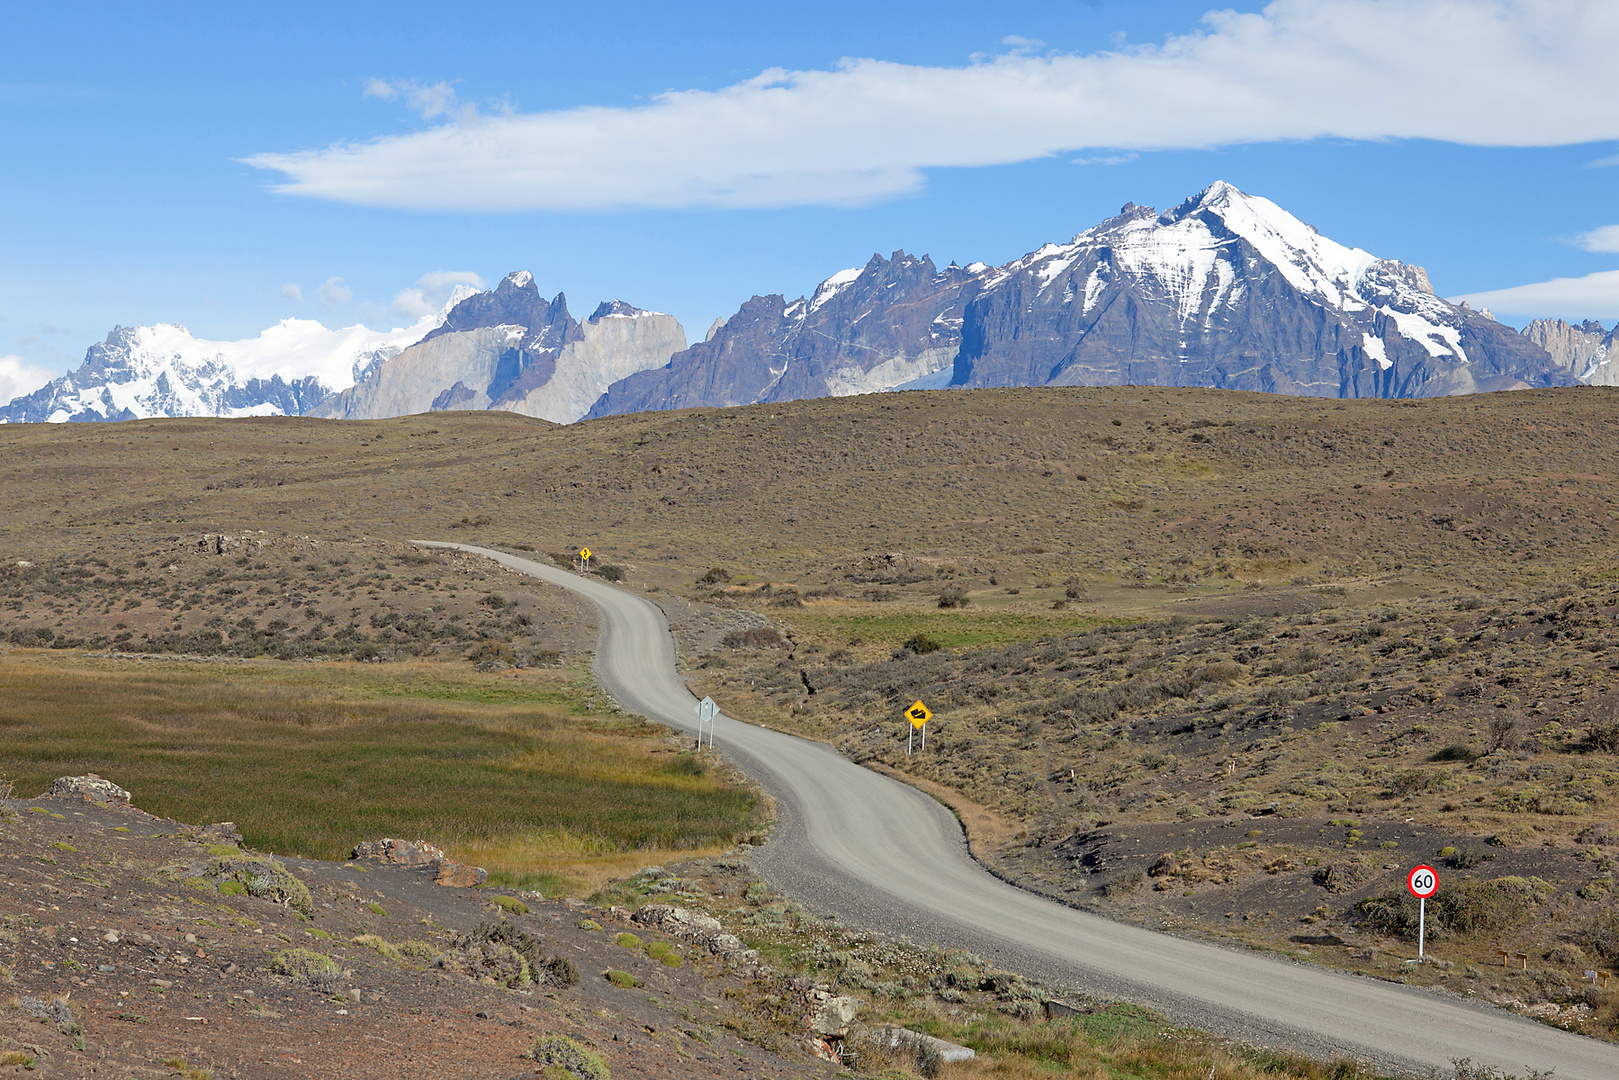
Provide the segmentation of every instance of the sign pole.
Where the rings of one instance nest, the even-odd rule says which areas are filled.
[[[1419,963],[1423,961],[1425,945],[1425,897],[1420,897],[1419,902]]]
[[[914,738],[914,727],[909,734],[908,732],[907,753],[908,758],[912,753],[912,745]]]
[[[921,744],[920,749],[925,753],[926,735],[926,722],[924,722],[921,728]]]
[[[1410,871],[1407,884],[1409,892],[1419,900],[1419,954],[1417,959],[1406,963],[1423,963],[1425,958],[1425,911],[1426,899],[1437,893],[1437,874],[1431,866],[1421,864]]]

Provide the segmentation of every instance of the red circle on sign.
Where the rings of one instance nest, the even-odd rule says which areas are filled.
[[[1412,895],[1420,899],[1425,899],[1433,896],[1437,889],[1437,876],[1435,870],[1429,865],[1420,865],[1412,870],[1408,877],[1408,889]]]

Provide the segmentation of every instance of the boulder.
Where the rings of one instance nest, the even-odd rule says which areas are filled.
[[[858,999],[846,996],[831,996],[827,991],[812,991],[810,1008],[806,1017],[806,1023],[812,1033],[823,1038],[843,1038],[848,1034],[849,1028],[857,1016],[860,1003]]]
[[[879,1045],[892,1049],[924,1050],[936,1054],[942,1062],[951,1063],[973,1059],[976,1055],[973,1049],[912,1030],[898,1027],[885,1027],[868,1032],[863,1037]]]
[[[487,882],[488,873],[485,869],[458,863],[450,860],[446,860],[439,865],[435,880],[439,884],[453,887],[468,888],[480,886]]]
[[[487,882],[488,872],[484,869],[459,863],[449,858],[442,849],[422,841],[411,842],[393,838],[385,838],[378,841],[364,841],[355,846],[351,857],[376,859],[385,863],[414,867],[425,867],[435,870],[435,881],[442,885],[465,888],[480,886]]]
[[[100,804],[129,805],[131,798],[130,792],[92,772],[82,776],[62,777],[55,780],[49,794],[54,797],[77,798]]]
[[[631,917],[633,921],[688,940],[706,940],[723,930],[719,921],[708,915],[677,906],[652,904],[641,908]]]
[[[351,858],[373,858],[386,863],[411,866],[424,865],[437,865],[448,860],[443,850],[422,841],[411,842],[390,838],[372,842],[362,842],[356,845]]]

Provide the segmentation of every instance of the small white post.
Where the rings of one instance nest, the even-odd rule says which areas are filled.
[[[1425,946],[1425,898],[1419,898],[1419,962],[1423,961]]]
[[[926,733],[926,722],[923,723],[921,730],[921,745],[920,747],[921,751],[925,752]]]
[[[911,756],[912,752],[912,746],[914,739],[915,728],[913,726],[908,734],[907,751],[907,756]]]

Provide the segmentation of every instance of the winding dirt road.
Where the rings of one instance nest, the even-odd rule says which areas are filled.
[[[1327,1057],[1349,1055],[1405,1070],[1448,1069],[1451,1060],[1464,1057],[1516,1073],[1555,1067],[1557,1080],[1613,1080],[1619,1076],[1619,1047],[1560,1031],[1447,993],[1419,990],[1143,930],[1054,904],[995,879],[969,857],[959,824],[942,805],[909,786],[855,765],[828,747],[721,716],[716,720],[716,745],[777,799],[778,823],[771,840],[751,860],[763,875],[812,909],[835,912],[846,922],[947,947],[969,948],[1044,981],[1150,1005],[1180,1022],[1243,1040]],[[573,591],[595,603],[603,613],[595,676],[624,709],[688,731],[696,728],[695,701],[677,670],[675,645],[662,611],[641,596],[547,565],[471,545],[420,541],[423,546],[457,548]]]

